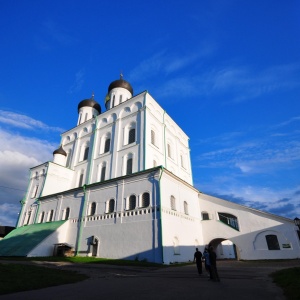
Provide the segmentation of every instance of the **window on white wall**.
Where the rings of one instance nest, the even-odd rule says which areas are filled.
[[[185,200],[184,203],[184,212],[187,216],[189,213],[188,208],[188,204]]]
[[[128,144],[134,143],[136,139],[135,134],[136,136],[136,132],[135,128],[131,128],[128,133]]]
[[[136,207],[136,197],[135,195],[131,195],[129,198],[129,202],[128,209],[130,210],[134,210]]]
[[[126,175],[128,175],[132,174],[133,160],[132,156],[131,158],[130,156],[128,159],[127,157],[126,168]]]
[[[84,149],[84,151],[83,160],[87,160],[88,159],[89,147],[90,146],[86,146]]]
[[[111,140],[108,136],[105,141],[104,148],[104,153],[106,153],[110,151],[110,146]]]
[[[156,167],[157,165],[157,164],[156,160],[153,160],[153,167]]]
[[[43,223],[44,222],[45,212],[44,211],[40,214],[40,218],[39,223]]]
[[[155,132],[152,128],[151,133],[151,144],[156,145]]]
[[[167,153],[168,157],[172,158],[172,149],[170,144],[168,142],[167,147]]]
[[[115,95],[113,95],[112,106],[113,108],[115,105]]]
[[[33,192],[31,198],[35,198],[37,196],[37,192],[38,192],[39,185],[36,185],[33,190]]]
[[[176,210],[176,206],[175,197],[172,195],[170,198],[170,202],[171,210]]]
[[[101,167],[100,181],[104,181],[105,180],[106,168],[106,163],[103,163]]]
[[[141,207],[148,207],[150,204],[150,195],[147,191],[146,193],[143,193],[142,198]]]
[[[26,218],[25,225],[28,225],[30,221],[31,213],[30,209],[27,213]]]
[[[51,210],[48,214],[48,222],[54,221],[53,220],[54,214],[54,210]]]
[[[65,213],[64,220],[68,220],[70,215],[70,209],[68,206],[65,211]]]
[[[79,176],[78,188],[79,186],[80,188],[83,184],[84,173],[82,172]]]
[[[72,152],[70,148],[67,153],[67,158],[66,167],[70,167],[71,163],[71,158]]]
[[[95,215],[96,211],[96,204],[97,203],[93,202],[90,204],[89,211],[89,215],[91,216]]]
[[[268,246],[268,250],[280,250],[280,248],[277,236],[275,235],[266,235],[266,241]]]
[[[202,217],[202,220],[209,220],[209,214],[207,212],[203,212],[201,213]]]
[[[113,213],[115,209],[115,201],[114,199],[110,199],[107,204],[107,213]]]

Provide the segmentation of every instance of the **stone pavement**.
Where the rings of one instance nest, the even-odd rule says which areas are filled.
[[[221,282],[213,282],[208,280],[207,273],[200,276],[197,273],[196,264],[191,265],[162,268],[148,268],[134,267],[112,266],[96,264],[86,264],[82,265],[67,263],[51,263],[35,262],[39,265],[44,265],[61,269],[75,270],[90,276],[90,278],[81,282],[77,283],[18,293],[0,296],[0,299],[24,300],[28,299],[32,300],[39,299],[45,300],[56,299],[108,299],[112,300],[117,299],[153,299],[157,300],[166,299],[203,299],[207,300],[214,299],[230,300],[234,299],[245,300],[256,300],[265,299],[280,300],[285,298],[281,289],[274,284],[269,276],[269,274],[277,270],[296,266],[300,267],[300,260],[295,260],[291,261],[248,262],[234,261],[218,261],[218,268]]]

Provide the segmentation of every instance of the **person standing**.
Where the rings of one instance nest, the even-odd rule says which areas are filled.
[[[213,247],[211,246],[209,249],[210,266],[211,272],[211,279],[215,281],[220,281],[220,280],[217,269],[216,260],[217,256],[215,252],[214,251]]]
[[[206,246],[203,253],[204,263],[205,269],[209,278],[211,278],[210,262],[209,255],[208,247]]]
[[[198,250],[198,248],[196,248],[196,252],[194,254],[194,261],[193,259],[194,263],[196,260],[196,262],[198,273],[200,276],[202,273],[202,255],[201,251]]]

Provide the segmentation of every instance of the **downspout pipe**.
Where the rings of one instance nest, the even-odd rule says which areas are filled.
[[[77,241],[76,245],[76,249],[75,256],[77,256],[79,252],[79,248],[82,236],[83,225],[85,213],[86,207],[86,185],[83,185],[83,207],[81,213],[79,217],[79,229]]]
[[[93,131],[94,136],[93,139],[92,149],[91,156],[89,161],[88,178],[87,184],[89,184],[91,181],[91,174],[93,161],[94,153],[95,144],[96,140],[97,124],[97,115],[95,118],[95,129]]]
[[[39,200],[42,195],[43,195],[43,191],[45,186],[45,183],[47,178],[49,166],[49,161],[46,166],[45,177],[45,179],[44,179],[42,187],[38,197],[36,199],[37,208],[34,221],[34,224],[36,224],[37,219],[40,208],[40,202]]]
[[[143,159],[144,163],[143,164],[143,170],[146,170],[146,148],[147,150],[146,143],[147,141],[146,136],[147,132],[146,131],[146,107],[147,109],[146,104],[146,98],[148,91],[145,91],[144,98],[144,131],[143,138],[144,136],[143,145],[144,150],[143,153],[143,157],[144,155]]]
[[[163,174],[164,168],[163,166],[160,166],[160,175],[158,180],[159,188],[159,200],[160,206],[159,204],[160,212],[160,227],[161,233],[160,231],[161,243],[161,251],[162,263],[164,263],[164,259],[163,242],[163,238],[162,221],[162,194],[161,189],[162,191],[161,183],[161,179]]]

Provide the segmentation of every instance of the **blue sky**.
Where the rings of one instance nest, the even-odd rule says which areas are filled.
[[[15,225],[20,207],[19,202],[25,194],[28,182],[29,168],[53,159],[52,153],[60,144],[60,133],[77,125],[77,104],[93,94],[104,110],[104,100],[109,83],[118,78],[121,71],[133,87],[135,95],[146,89],[189,136],[194,180],[194,185],[203,192],[258,209],[291,218],[300,217],[300,12],[300,2],[295,0],[286,1],[272,0],[237,1],[233,0],[199,1],[118,1],[15,0],[0,2],[0,225]]]

